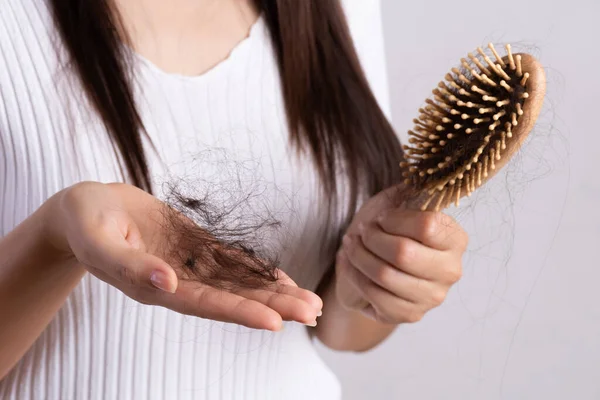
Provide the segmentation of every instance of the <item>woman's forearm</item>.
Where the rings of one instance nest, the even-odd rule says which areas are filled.
[[[43,206],[0,241],[0,380],[6,375],[30,347],[60,308],[69,294],[84,275],[85,270],[72,259],[58,253],[47,241],[43,227],[45,219],[43,214],[49,211],[47,206]]]
[[[316,335],[319,340],[328,347],[334,350],[345,351],[363,352],[371,349],[379,344],[389,336],[395,329],[396,325],[383,324],[372,320],[355,311],[349,310],[342,306],[337,299],[335,291],[336,280],[334,277],[321,295],[324,303],[323,314],[319,319],[316,329]]]

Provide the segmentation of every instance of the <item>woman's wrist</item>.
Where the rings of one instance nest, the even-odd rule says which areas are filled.
[[[324,303],[323,314],[319,319],[316,329],[316,335],[319,340],[328,347],[334,350],[360,352],[370,350],[382,341],[393,332],[396,326],[394,325],[383,324],[372,320],[366,317],[359,312],[354,310],[348,309],[339,298],[337,292],[338,277],[334,275],[328,285],[323,291],[321,295]]]
[[[66,211],[62,205],[64,196],[71,188],[67,188],[50,197],[31,217],[35,220],[35,232],[38,236],[39,240],[39,246],[43,247],[45,252],[49,253],[48,255],[55,256],[51,259],[72,257],[72,253],[67,239],[66,230],[68,226]]]

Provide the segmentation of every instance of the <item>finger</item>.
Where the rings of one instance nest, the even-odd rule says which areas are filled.
[[[283,270],[277,269],[276,273],[278,279],[276,284],[272,286],[271,290],[283,294],[293,296],[306,302],[312,306],[318,312],[322,310],[323,306],[323,301],[318,295],[308,290],[300,288],[297,285]]]
[[[441,278],[444,279],[446,273],[451,273],[450,267],[456,265],[450,258],[450,253],[448,253],[430,248],[410,238],[388,234],[376,225],[371,224],[364,227],[358,239],[361,241],[365,248],[394,267],[410,275],[423,279],[436,281]],[[448,268],[447,272],[444,268]]]
[[[295,321],[312,326],[316,325],[316,321],[318,310],[306,301],[292,295],[284,293],[280,291],[276,292],[267,290],[245,290],[236,293],[247,299],[256,301],[268,307],[278,313],[282,319],[290,321]]]
[[[175,295],[164,294],[162,302],[165,306],[183,314],[191,315],[206,319],[238,324],[255,329],[264,329],[278,332],[282,327],[282,318],[276,311],[257,301],[229,292],[209,287],[198,287],[197,283],[186,281],[181,283],[180,287]]]
[[[434,305],[439,305],[445,299],[445,291],[439,288],[431,281],[419,278],[408,274],[392,266],[384,260],[378,257],[367,249],[358,238],[353,240],[350,236],[344,244],[343,249],[349,262],[377,285],[399,297],[414,303],[426,303]]]
[[[322,310],[323,306],[322,300],[319,296],[312,292],[304,289],[299,288],[295,282],[281,269],[277,269],[276,273],[277,273],[278,280],[274,290],[280,293],[290,295],[298,298],[305,301],[311,305],[318,311]]]
[[[439,250],[457,250],[462,252],[466,248],[468,240],[467,234],[453,218],[445,214],[438,212],[428,212],[410,210],[402,208],[395,208],[384,212],[377,218],[377,222],[384,231],[392,235],[407,237],[422,243],[426,246]]]
[[[323,302],[321,298],[316,294],[308,290],[292,286],[284,285],[278,285],[276,289],[278,293],[289,295],[297,298],[307,303],[318,312],[322,310],[323,306]]]
[[[377,315],[376,320],[385,323],[416,322],[422,318],[424,311],[422,307],[411,302],[396,296],[377,285],[359,270],[349,265],[346,271],[349,282],[354,288],[376,311]]]

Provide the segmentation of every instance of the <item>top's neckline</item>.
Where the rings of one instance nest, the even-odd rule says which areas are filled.
[[[226,68],[227,65],[231,63],[241,55],[250,45],[261,30],[264,23],[262,14],[260,15],[250,28],[248,35],[235,45],[226,57],[204,72],[197,75],[189,75],[167,72],[162,69],[153,62],[130,48],[131,53],[141,66],[149,70],[153,73],[165,78],[189,81],[202,81],[208,79],[213,75]]]

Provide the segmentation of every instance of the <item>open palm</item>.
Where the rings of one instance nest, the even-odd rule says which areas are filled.
[[[283,320],[295,321],[313,326],[322,307],[322,301],[316,294],[300,288],[281,270],[276,270],[277,282],[258,288],[249,288],[241,282],[236,290],[228,290],[192,279],[182,279],[184,275],[177,265],[164,231],[165,225],[161,219],[167,206],[146,192],[126,184],[105,184],[86,182],[72,187],[61,193],[60,206],[51,230],[54,243],[62,250],[76,258],[91,273],[141,303],[162,306],[180,313],[218,321],[235,323],[257,329],[280,330]]]

